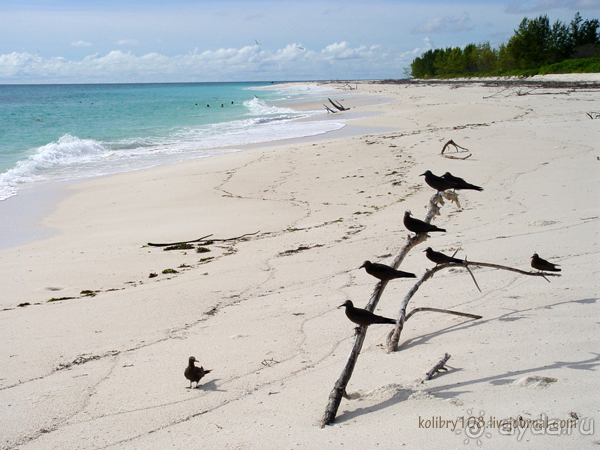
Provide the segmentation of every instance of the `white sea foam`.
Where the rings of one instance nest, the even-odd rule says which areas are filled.
[[[0,201],[16,194],[18,185],[29,182],[42,180],[50,178],[55,178],[57,174],[55,170],[66,166],[88,162],[101,158],[109,153],[101,144],[95,141],[82,139],[69,135],[65,135],[56,142],[52,142],[39,148],[31,155],[27,159],[17,162],[16,166],[0,175]]]
[[[288,108],[283,108],[275,106],[271,106],[262,100],[257,97],[252,99],[244,102],[244,106],[249,109],[249,115],[265,116],[278,115],[288,115],[290,118],[295,116],[296,117],[298,116],[298,112],[292,109]]]
[[[319,112],[313,111],[299,113],[291,109],[271,106],[256,97],[244,103],[248,110],[247,119],[211,124],[195,128],[185,128],[173,131],[170,135],[156,138],[144,137],[107,143],[65,135],[58,140],[37,148],[31,155],[0,175],[0,201],[16,194],[21,186],[38,181],[76,179],[122,172],[234,151],[236,147],[253,144],[318,135],[342,128],[344,121],[322,121],[318,120],[298,122],[297,118],[307,118]]]
[[[263,91],[275,91],[281,97],[276,100],[284,100],[295,99],[300,97],[304,100],[313,100],[318,99],[320,100],[341,91],[333,85],[321,85],[314,83],[293,83],[289,84],[256,87],[251,88],[252,90]]]

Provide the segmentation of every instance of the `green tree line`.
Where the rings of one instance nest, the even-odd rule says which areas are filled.
[[[464,76],[530,74],[545,73],[539,69],[562,63],[572,68],[579,66],[572,61],[584,58],[593,58],[592,64],[600,68],[600,36],[599,31],[600,23],[598,19],[584,20],[578,12],[569,25],[556,20],[552,25],[547,15],[543,15],[531,20],[525,17],[514,34],[506,44],[502,44],[496,49],[491,47],[489,42],[468,45],[463,48],[459,47],[429,50],[413,60],[410,67],[410,76],[417,78]]]

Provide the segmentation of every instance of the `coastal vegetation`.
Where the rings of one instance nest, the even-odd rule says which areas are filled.
[[[531,20],[525,17],[511,38],[497,48],[492,48],[489,42],[477,44],[468,44],[464,48],[454,47],[431,49],[413,60],[408,71],[413,78],[440,78],[484,76],[527,76],[554,73],[581,73],[600,72],[600,36],[599,31],[600,23],[598,19],[584,19],[577,13],[572,21],[568,24],[557,21],[551,24],[548,16],[543,15]]]

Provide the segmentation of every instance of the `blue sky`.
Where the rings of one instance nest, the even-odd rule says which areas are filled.
[[[600,0],[533,0],[517,1],[483,0],[398,1],[386,0],[256,0],[92,0],[0,0],[0,83],[156,82],[201,81],[257,81],[401,78],[405,69],[414,58],[430,48],[456,46],[489,41],[493,48],[507,41],[523,18],[547,14],[551,21],[570,22],[578,10],[584,19],[600,18]]]

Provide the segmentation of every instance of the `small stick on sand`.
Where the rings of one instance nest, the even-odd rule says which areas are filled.
[[[198,239],[192,240],[173,243],[148,243],[147,246],[161,247],[179,245],[189,243],[194,243],[202,241],[214,234],[210,234],[205,236]],[[213,242],[222,242],[236,240],[249,236],[257,235],[260,231],[259,231],[252,233],[245,234],[237,237],[222,239],[212,239]]]
[[[445,355],[426,375],[426,376],[423,381],[425,381],[429,380],[434,376],[441,371],[445,371],[449,370],[445,367],[445,365],[450,358],[452,356],[446,352]]]

